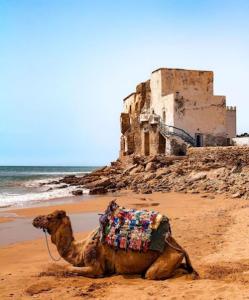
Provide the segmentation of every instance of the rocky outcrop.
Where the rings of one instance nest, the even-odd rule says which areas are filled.
[[[128,189],[138,193],[165,192],[171,191],[182,192],[212,194],[223,194],[235,198],[240,198],[249,199],[249,147],[210,147],[206,148],[190,148],[186,156],[169,156],[159,155],[151,157],[134,156],[130,156],[122,161],[118,160],[109,166],[86,175],[82,177],[68,176],[59,182],[90,189],[90,194],[97,194],[104,193],[108,191],[117,191],[123,189]]]

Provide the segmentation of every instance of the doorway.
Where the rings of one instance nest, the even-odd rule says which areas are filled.
[[[196,147],[202,147],[203,145],[203,135],[199,133],[196,133],[195,135]]]
[[[159,141],[158,150],[159,154],[165,154],[166,146],[166,141],[164,137],[159,133]]]
[[[144,155],[146,156],[150,155],[150,139],[149,132],[145,132],[144,135]]]

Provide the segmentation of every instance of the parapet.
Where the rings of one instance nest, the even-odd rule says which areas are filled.
[[[236,111],[236,106],[228,106],[227,105],[226,110],[231,111]]]

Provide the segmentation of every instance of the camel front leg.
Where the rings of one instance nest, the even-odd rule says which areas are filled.
[[[104,273],[97,267],[96,269],[96,266],[78,267],[73,267],[71,266],[67,268],[67,269],[69,273],[78,276],[83,276],[92,278],[103,277],[104,275]]]

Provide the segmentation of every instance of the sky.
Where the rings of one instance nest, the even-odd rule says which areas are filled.
[[[162,67],[214,70],[214,89],[216,95],[227,95],[227,105],[236,105],[238,133],[249,132],[249,96],[248,92],[249,70],[249,1],[237,0],[115,0],[66,0],[0,0],[0,165],[104,165],[118,158],[120,131],[119,118],[124,98],[133,91],[138,83],[147,80],[153,70]]]

